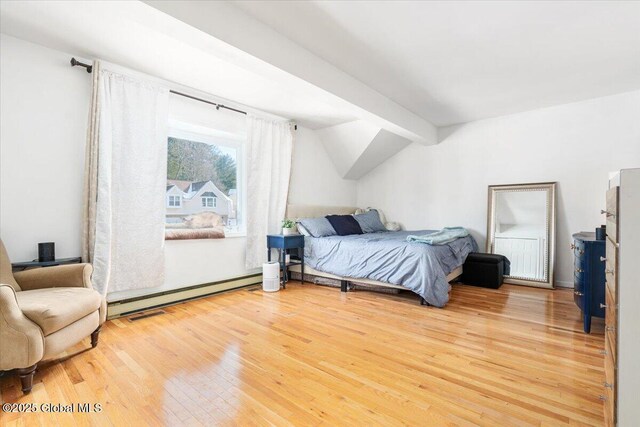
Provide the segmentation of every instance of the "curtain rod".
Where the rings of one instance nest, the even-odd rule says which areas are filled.
[[[220,104],[203,99],[190,95],[181,92],[170,90],[170,94],[171,93],[188,98],[215,106],[218,111],[221,108],[236,112],[242,114],[246,115],[247,112]],[[71,66],[77,66],[84,67],[88,73],[92,73],[92,65],[84,63],[78,61],[74,58],[70,59]]]

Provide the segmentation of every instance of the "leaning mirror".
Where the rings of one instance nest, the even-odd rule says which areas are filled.
[[[510,263],[510,273],[505,278],[506,283],[552,288],[553,284],[555,241],[555,195],[556,183],[538,183],[536,184],[495,185],[489,186],[488,203],[487,252],[506,256]]]

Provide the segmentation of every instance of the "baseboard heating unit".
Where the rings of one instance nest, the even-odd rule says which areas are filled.
[[[256,285],[262,283],[262,273],[246,276],[227,280],[208,283],[172,290],[112,302],[108,302],[107,318],[112,319],[137,313],[147,310],[163,307],[195,299],[201,298],[215,294],[240,288]]]

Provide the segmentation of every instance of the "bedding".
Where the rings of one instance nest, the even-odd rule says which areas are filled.
[[[298,221],[300,231],[306,236],[318,237],[322,237],[335,235],[337,234],[327,218],[303,218]]]
[[[477,242],[470,236],[463,237],[443,245],[434,246],[406,241],[408,235],[421,235],[435,232],[435,230],[421,230],[371,233],[345,236],[332,236],[320,238],[305,237],[305,263],[317,270],[344,277],[369,279],[401,286],[419,295],[432,305],[442,308],[449,300],[449,285],[445,277],[456,268],[462,265],[468,254],[478,250]]]
[[[358,222],[361,228],[364,233],[381,232],[387,231],[384,225],[381,221],[378,211],[373,209],[363,213],[354,215],[355,220]]]
[[[459,238],[464,237],[469,235],[468,231],[462,227],[446,227],[443,229],[432,233],[420,235],[409,235],[406,240],[409,242],[414,242],[432,245],[441,245],[449,243]]]
[[[342,236],[350,235],[355,234],[364,234],[359,224],[353,216],[354,215],[329,215],[325,217],[330,223],[337,235]]]
[[[312,237],[312,236],[308,230],[299,222],[296,222],[296,228],[300,234],[301,234],[308,237]]]

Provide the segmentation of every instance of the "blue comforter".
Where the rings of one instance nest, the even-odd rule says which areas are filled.
[[[463,237],[443,245],[435,246],[406,241],[407,236],[427,234],[432,230],[382,232],[357,235],[320,237],[322,238],[305,237],[305,263],[317,270],[344,277],[354,278],[364,278],[402,286],[421,296],[431,305],[442,307],[449,301],[449,285],[445,277],[456,268],[462,265],[468,254],[478,250],[477,244],[471,236]]]

